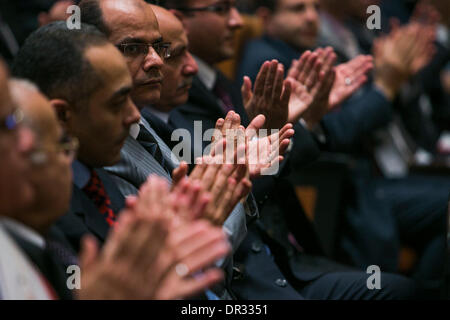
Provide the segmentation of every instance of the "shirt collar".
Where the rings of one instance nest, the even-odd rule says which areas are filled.
[[[160,119],[166,124],[168,124],[169,120],[169,115],[171,115],[167,112],[164,112],[156,109],[151,106],[147,106],[146,108],[154,115]]]
[[[205,86],[208,90],[212,90],[214,87],[217,77],[217,73],[214,68],[210,66],[205,62],[199,58],[195,56],[194,57],[198,65],[198,71],[197,75],[200,80]]]
[[[46,248],[45,247],[45,241],[43,237],[39,233],[25,225],[17,221],[7,218],[2,218],[1,221],[5,227],[7,229],[11,232],[25,240],[33,244],[42,249]]]
[[[88,183],[91,177],[91,173],[88,167],[81,162],[77,160],[74,160],[72,164],[73,177],[73,181],[76,186],[81,189],[83,189]]]

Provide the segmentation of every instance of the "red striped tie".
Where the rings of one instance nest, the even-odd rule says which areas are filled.
[[[91,177],[87,185],[82,189],[86,194],[95,204],[100,212],[105,218],[107,223],[112,227],[116,224],[116,217],[114,212],[111,206],[111,201],[105,190],[104,186],[97,173],[93,169],[91,172]]]

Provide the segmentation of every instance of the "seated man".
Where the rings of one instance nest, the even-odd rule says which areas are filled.
[[[49,299],[50,297],[45,285],[40,279],[41,276],[32,263],[21,250],[2,226],[5,217],[13,217],[17,211],[29,206],[35,196],[34,190],[26,177],[32,172],[27,159],[34,145],[35,138],[31,129],[21,123],[23,119],[21,111],[13,104],[10,95],[7,72],[2,60],[0,60],[0,151],[2,155],[0,163],[0,241],[2,248],[0,255],[0,299]]]
[[[437,293],[442,282],[445,249],[445,215],[450,184],[449,179],[438,177],[411,176],[398,179],[392,179],[377,176],[374,172],[390,172],[394,167],[401,168],[408,164],[399,163],[396,144],[402,144],[402,132],[395,122],[390,124],[394,100],[402,87],[415,72],[418,61],[426,62],[430,55],[427,50],[415,52],[430,40],[421,33],[411,36],[407,27],[379,40],[374,51],[375,72],[369,84],[341,104],[340,108],[326,115],[321,123],[326,138],[325,151],[344,152],[356,163],[346,185],[354,191],[343,197],[346,215],[344,219],[338,254],[341,260],[361,268],[374,264],[389,272],[398,272],[400,245],[405,243],[417,250],[419,257],[413,277],[425,288]],[[268,59],[279,59],[288,69],[292,60],[297,58],[302,52],[317,45],[320,27],[323,21],[319,15],[318,0],[270,0],[261,2],[258,12],[264,22],[265,36],[250,42],[244,52],[239,72],[240,77],[246,75],[255,78],[261,63]],[[350,59],[361,52],[351,33],[344,25],[340,18],[350,5],[329,1],[322,1],[327,13],[322,14],[327,18],[328,35],[326,45],[340,44],[336,50],[342,52],[339,48],[357,52],[346,57]],[[384,148],[373,147],[380,139],[372,137],[376,129],[381,129],[382,140],[393,135],[394,139]],[[349,87],[360,81],[357,71],[341,78],[339,82],[348,83]],[[342,65],[338,65],[335,70],[338,76]],[[336,10],[334,18],[331,8]],[[336,34],[336,27],[341,31]]]
[[[371,293],[365,289],[366,273],[354,272],[349,268],[332,263],[323,259],[317,258],[313,261],[323,264],[319,267],[312,268],[311,259],[305,255],[295,254],[287,241],[275,242],[265,240],[276,236],[267,232],[258,224],[250,226],[248,237],[244,241],[235,256],[235,271],[236,277],[231,283],[231,289],[239,299],[264,299],[269,298],[298,299],[302,297],[318,299],[350,299],[361,293],[360,299],[371,299]],[[180,21],[172,14],[160,7],[152,6],[157,17],[162,36],[171,43],[171,56],[166,60],[162,70],[163,76],[161,96],[161,100],[152,106],[151,111],[156,110],[156,115],[160,115],[162,120],[167,120],[167,112],[175,109],[188,99],[187,91],[198,68],[196,62],[192,58],[188,49],[188,39]],[[394,288],[396,284],[400,287],[403,282],[407,286],[404,279],[389,275],[382,275],[393,286],[386,290],[384,298],[394,298],[389,294],[396,294]],[[285,230],[282,213],[279,213],[277,225],[269,226],[277,236]],[[347,289],[333,296],[327,289],[337,282],[346,283]],[[273,261],[271,256],[266,250],[265,242],[269,242],[276,258],[280,268]],[[292,259],[286,264],[293,263],[292,270],[284,264],[284,256],[289,255]],[[203,110],[209,112],[214,107],[205,102],[202,106]],[[284,192],[282,201],[288,201],[289,194]],[[184,119],[178,118],[185,123],[189,123],[188,116]],[[210,93],[204,91],[205,101]],[[401,290],[397,294],[401,295],[405,291]],[[199,93],[195,98],[202,99]],[[301,285],[301,281],[308,282]],[[213,121],[211,116],[208,121]]]
[[[203,221],[189,222],[186,217],[201,214],[205,207],[205,198],[199,194],[198,189],[186,182],[171,195],[166,183],[157,178],[151,178],[141,189],[139,198],[130,200],[126,210],[118,211],[114,220],[108,214],[113,210],[102,211],[102,207],[97,209],[98,199],[91,199],[80,190],[74,196],[78,207],[70,213],[62,217],[58,225],[76,249],[83,235],[93,233],[104,246],[105,254],[98,255],[95,242],[91,237],[82,242],[80,264],[85,276],[81,280],[82,289],[78,295],[82,298],[103,298],[178,299],[193,295],[222,279],[222,271],[215,269],[205,269],[203,277],[190,277],[228,254],[229,246],[220,229],[214,228]],[[82,29],[74,32],[66,28],[64,22],[49,25],[32,34],[20,52],[16,62],[20,64],[23,57],[35,57],[29,52],[39,43],[48,50],[39,50],[46,58],[38,57],[42,74],[46,74],[45,80],[30,75],[53,99],[49,102],[34,90],[28,96],[23,94],[27,88],[21,88],[21,95],[15,99],[26,108],[28,116],[41,134],[38,147],[30,158],[36,168],[30,178],[39,195],[30,207],[16,215],[21,224],[14,222],[8,225],[16,239],[41,269],[43,273],[56,278],[50,281],[61,297],[68,297],[63,292],[68,291],[57,272],[58,264],[51,270],[39,264],[46,242],[36,233],[45,234],[49,227],[68,207],[71,187],[69,158],[73,153],[73,146],[58,127],[50,104],[55,108],[67,133],[76,134],[80,142],[80,160],[95,165],[101,165],[102,161],[112,164],[115,155],[120,153],[120,147],[113,148],[123,140],[113,139],[111,150],[104,150],[105,154],[94,156],[92,144],[86,143],[95,132],[94,119],[84,118],[90,124],[81,128],[78,111],[85,116],[91,112],[106,120],[113,121],[122,114],[115,112],[115,99],[125,99],[125,108],[136,109],[128,97],[127,87],[131,80],[121,55],[94,27],[83,25]],[[67,49],[70,42],[72,51],[79,58],[71,61],[86,66],[77,74],[85,84],[91,79],[100,95],[88,94],[81,110],[72,108],[73,104],[79,107],[73,100],[75,88],[67,86],[73,78],[64,76],[55,86],[45,81],[59,78],[44,68],[49,66],[53,69],[51,52],[57,48],[56,42]],[[97,278],[121,261],[113,261],[121,256],[127,273],[131,277],[117,290],[105,290]],[[47,241],[49,249],[54,248],[62,264],[66,266],[74,263],[73,255],[62,247],[62,241],[58,237],[56,246],[51,241]],[[100,220],[106,224],[103,237],[98,233]],[[25,73],[16,65],[15,72],[24,77]],[[111,61],[107,68],[102,66],[101,61]],[[103,190],[99,195],[104,198],[110,195]],[[60,56],[60,64],[68,66],[62,62],[66,57]],[[23,239],[23,233],[34,236]],[[116,83],[106,76],[115,76]],[[137,260],[136,255],[149,257]],[[97,179],[97,186],[102,184],[102,180]],[[96,292],[85,291],[84,286]],[[149,285],[142,285],[142,281],[148,281]],[[106,139],[101,145],[109,145]],[[111,221],[114,228],[109,231]],[[175,205],[174,200],[182,202]],[[98,98],[106,99],[103,103]],[[124,275],[115,274],[118,278]]]
[[[116,46],[122,50],[133,78],[133,86],[131,90],[131,97],[138,107],[145,112],[144,107],[149,106],[157,102],[160,96],[161,68],[164,60],[169,56],[167,45],[161,36],[155,16],[150,6],[141,0],[131,1],[122,1],[119,6],[117,1],[105,1],[87,0],[80,3],[83,21],[94,24],[100,28]],[[154,173],[164,177],[168,180],[176,182],[187,173],[187,167],[184,163],[172,175],[172,171],[178,164],[178,159],[169,149],[171,131],[154,116],[149,114],[141,118],[140,125],[131,131],[121,152],[121,160],[117,165],[106,168],[113,176],[123,195],[135,194],[148,175]],[[248,194],[250,182],[246,179],[236,179],[237,188],[233,184],[222,183],[232,176],[236,167],[234,163],[232,170],[228,170],[226,166],[211,166],[199,180],[204,188],[212,191],[212,202],[217,205],[209,207],[204,218],[222,226],[229,236],[234,252],[246,235],[246,215],[255,215],[256,211],[251,199],[244,204],[239,203],[239,190],[246,189]],[[223,267],[228,269],[228,276],[231,277],[231,268],[228,261],[224,261]],[[224,195],[228,193],[233,193],[233,198],[230,202]],[[219,289],[219,296],[226,295],[225,290]],[[246,206],[253,207],[253,209],[245,209]],[[197,173],[202,168],[198,166]],[[194,179],[195,174],[189,177]]]

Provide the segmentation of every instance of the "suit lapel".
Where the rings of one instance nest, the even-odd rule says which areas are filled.
[[[116,215],[116,217],[125,206],[125,201],[124,197],[120,192],[113,181],[106,172],[102,169],[95,169],[96,172],[100,178],[105,188],[106,192],[109,197],[111,201],[111,206],[113,210]]]
[[[82,217],[86,226],[90,232],[94,234],[103,241],[106,239],[109,230],[109,226],[103,216],[98,210],[94,203],[87,197],[87,195],[74,184],[73,187],[73,192],[71,201],[70,212],[75,215]]]

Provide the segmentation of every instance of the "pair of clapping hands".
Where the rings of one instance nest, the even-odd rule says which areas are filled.
[[[215,262],[229,254],[231,249],[226,236],[221,227],[237,204],[245,200],[252,187],[251,180],[261,175],[267,169],[283,160],[283,155],[289,144],[289,139],[294,133],[291,124],[286,124],[281,130],[265,136],[258,135],[258,131],[264,127],[265,117],[261,115],[255,117],[247,128],[242,127],[239,114],[230,111],[225,118],[217,121],[215,138],[210,153],[197,160],[197,164],[189,176],[186,176],[188,169],[186,162],[173,171],[173,183],[170,187],[165,179],[152,175],[140,189],[138,196],[128,197],[126,207],[121,213],[115,227],[111,231],[101,251],[93,238],[88,236],[83,239],[80,260],[82,271],[82,287],[78,294],[80,299],[178,299],[191,297],[205,290],[223,279],[223,271],[214,266]],[[232,144],[236,147],[230,156],[225,150],[227,145]],[[243,145],[237,142],[243,138]]]
[[[284,66],[275,60],[264,62],[256,78],[253,90],[251,81],[248,77],[244,77],[244,82],[241,89],[245,108],[251,119],[262,113],[269,120],[266,124],[266,128],[281,128],[287,123],[296,123],[302,118],[311,130],[328,111],[338,106],[360,88],[368,80],[366,75],[373,67],[372,57],[361,55],[346,63],[335,66],[336,55],[331,47],[317,49],[313,52],[309,51],[304,52],[298,60],[294,59],[285,79]]]

